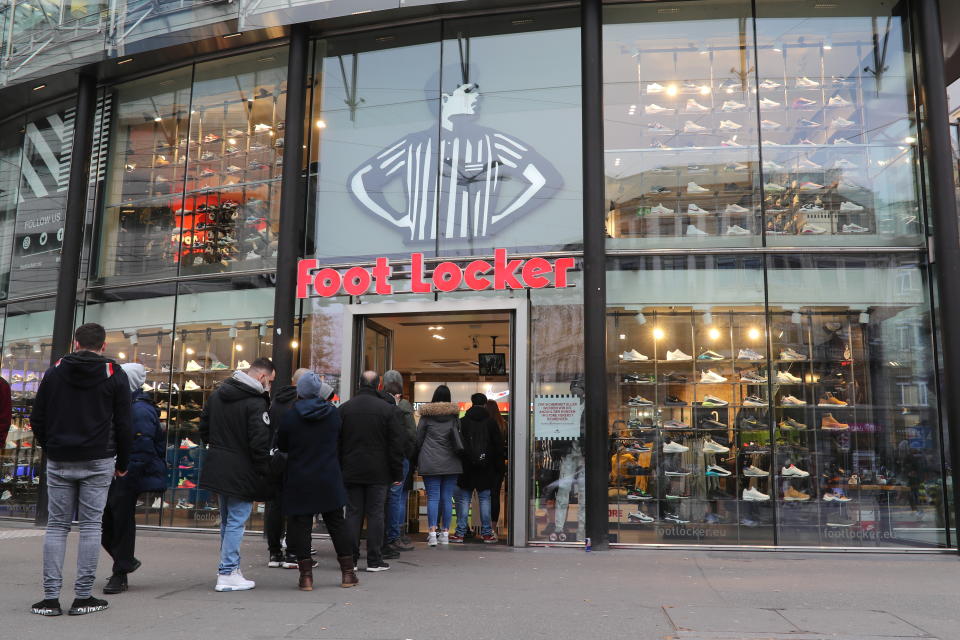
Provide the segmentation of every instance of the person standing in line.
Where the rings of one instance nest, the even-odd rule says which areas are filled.
[[[428,545],[449,544],[449,526],[452,519],[452,508],[458,477],[463,471],[460,455],[464,448],[460,433],[459,406],[451,401],[451,394],[447,385],[440,385],[435,389],[431,403],[423,405],[420,410],[421,417],[418,425],[417,442],[418,469],[424,480],[428,502]]]
[[[456,496],[457,529],[454,535],[449,537],[451,543],[462,543],[467,532],[469,507],[475,490],[478,496],[481,524],[481,536],[484,543],[491,544],[498,542],[498,538],[493,530],[491,522],[491,491],[497,484],[497,479],[503,475],[503,444],[499,427],[487,410],[487,397],[481,393],[471,395],[472,405],[460,420],[462,440],[464,444],[463,471],[458,481]]]
[[[273,568],[297,568],[298,564],[295,557],[289,550],[284,555],[282,543],[286,530],[284,518],[279,497],[265,503],[264,527],[268,545],[269,558],[267,566]],[[292,384],[275,389],[269,411],[271,432],[271,449],[277,449],[277,432],[282,418],[292,407],[297,398],[297,383],[303,376],[311,371],[305,368],[298,368],[291,378]]]
[[[137,570],[142,564],[135,556],[136,534],[136,503],[139,494],[147,492],[162,492],[165,488],[166,473],[165,450],[165,435],[159,420],[159,411],[141,388],[146,378],[145,366],[139,363],[126,363],[121,366],[127,376],[133,400],[131,412],[132,443],[127,476],[112,479],[104,512],[101,544],[113,560],[112,574],[104,589],[104,594],[118,594],[128,589],[128,574]]]
[[[507,449],[509,440],[506,422],[501,414],[499,406],[495,400],[488,399],[486,405],[487,411],[497,424],[501,435],[501,441],[503,445],[503,455],[504,465],[497,477],[495,486],[491,489],[491,524],[495,530],[500,520],[501,494],[501,490],[504,480],[506,472],[506,460],[510,458]]]
[[[114,361],[104,357],[106,333],[100,324],[88,323],[77,328],[74,335],[75,352],[63,357],[47,370],[39,385],[30,420],[35,440],[44,450],[47,460],[48,519],[43,550],[43,580],[44,600],[32,605],[32,613],[45,616],[62,616],[59,599],[67,537],[76,510],[80,530],[74,600],[68,615],[82,615],[107,609],[109,602],[91,596],[99,555],[103,512],[112,478],[126,476],[131,448],[131,396],[127,376]]]
[[[379,375],[373,371],[365,371],[361,376],[357,394],[338,408],[342,422],[339,446],[341,469],[348,496],[347,518],[353,543],[352,554],[355,568],[360,555],[359,540],[364,516],[367,521],[367,572],[387,571],[390,567],[382,558],[385,502],[388,486],[402,481],[402,429],[396,408],[381,397],[377,390]]]
[[[343,507],[348,502],[338,459],[338,445],[341,429],[341,420],[337,409],[330,401],[334,394],[334,388],[320,380],[316,373],[308,371],[300,376],[296,387],[298,398],[280,420],[277,435],[278,449],[288,455],[280,501],[286,520],[288,552],[293,554],[298,564],[300,590],[312,591],[314,562],[311,556],[311,534],[315,514],[320,513],[331,537],[341,571],[341,586],[347,588],[359,584],[354,569],[353,546]]]
[[[408,494],[407,482],[408,484],[411,463],[416,447],[416,423],[412,404],[403,397],[403,379],[399,371],[389,370],[383,374],[384,392],[395,402],[403,429],[403,479],[401,483],[392,485],[389,489],[386,508],[385,542],[384,553],[396,557],[401,552],[411,551],[415,549],[408,538],[402,535],[402,528],[405,520]]]
[[[217,495],[219,500],[221,546],[216,592],[254,589],[255,582],[244,578],[240,566],[240,549],[246,523],[252,510],[253,501],[263,497],[267,490],[266,481],[270,452],[269,388],[276,374],[272,360],[258,357],[246,371],[239,370],[220,384],[207,400],[200,417],[200,437],[209,448],[198,486]]]

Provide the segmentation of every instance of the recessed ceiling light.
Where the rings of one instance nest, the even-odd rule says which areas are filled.
[[[118,60],[117,64],[120,65],[129,63],[133,61],[133,58],[124,58],[126,59]]]
[[[41,84],[36,86],[31,90],[36,91],[41,90],[45,88],[48,85],[44,84]]]
[[[236,33],[227,34],[222,37],[226,39],[238,37],[242,35],[244,35],[240,32],[234,32]]]
[[[512,24],[515,25],[529,24],[534,22],[534,19],[530,18],[526,18],[524,19],[519,19],[511,21]]]

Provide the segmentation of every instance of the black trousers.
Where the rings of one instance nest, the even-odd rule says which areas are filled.
[[[113,560],[113,573],[128,573],[136,567],[134,555],[136,539],[136,529],[135,516],[138,494],[130,488],[124,478],[115,478],[110,487],[103,515],[101,543]]]
[[[504,475],[500,474],[494,487],[491,492],[491,522],[494,527],[498,524],[500,517],[500,513],[501,489],[504,482]]]
[[[311,534],[314,522],[314,517],[311,513],[306,515],[291,515],[286,517],[287,545],[288,551],[294,554],[298,560],[306,560],[311,558]],[[353,552],[353,545],[349,528],[342,509],[321,513],[321,515],[327,530],[331,537],[337,557],[351,556]]]
[[[264,527],[268,545],[268,550],[271,555],[282,553],[282,542],[285,532],[285,527],[286,521],[282,513],[279,500],[273,500],[267,502],[265,506]]]
[[[353,546],[352,552],[355,562],[360,558],[359,542],[364,516],[367,522],[367,565],[376,565],[382,563],[382,548],[384,528],[385,502],[388,488],[388,484],[346,484],[349,503],[348,502],[346,519],[351,533]]]

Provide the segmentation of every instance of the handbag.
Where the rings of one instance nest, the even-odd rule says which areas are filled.
[[[453,447],[456,455],[462,457],[465,453],[465,447],[463,441],[461,430],[461,423],[459,418],[455,418],[455,423],[452,430]]]

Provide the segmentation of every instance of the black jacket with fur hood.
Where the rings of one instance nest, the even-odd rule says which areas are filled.
[[[417,437],[417,447],[418,453],[417,464],[420,475],[438,475],[459,474],[463,471],[460,455],[463,450],[463,446],[460,432],[459,407],[456,403],[440,402],[421,405]]]

